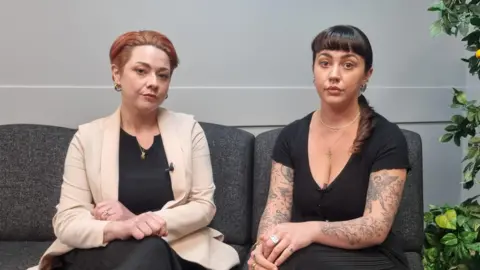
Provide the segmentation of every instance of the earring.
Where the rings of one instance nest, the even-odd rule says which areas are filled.
[[[114,84],[114,90],[118,92],[120,92],[122,90],[119,84],[115,83]]]
[[[168,94],[166,94],[165,100],[168,99]]]
[[[367,84],[366,83],[364,84],[360,87],[360,91],[361,93],[365,92],[366,88],[367,88]]]

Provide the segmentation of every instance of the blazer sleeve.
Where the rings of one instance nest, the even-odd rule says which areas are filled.
[[[53,226],[56,237],[63,243],[75,248],[91,248],[105,246],[104,241],[104,229],[109,221],[102,221],[94,219],[91,213],[93,206],[93,200],[87,179],[85,167],[84,154],[80,131],[77,131],[70,143],[66,157],[64,170],[63,181],[61,188],[60,199],[57,208],[57,212],[53,219]]]
[[[207,227],[212,220],[216,212],[216,207],[214,203],[214,195],[215,187],[213,177],[209,146],[204,132],[198,122],[195,122],[192,131],[192,187],[186,204],[171,208],[159,210],[155,213],[159,215],[166,221],[168,231],[168,235],[165,239],[170,242],[178,239],[200,229]]]

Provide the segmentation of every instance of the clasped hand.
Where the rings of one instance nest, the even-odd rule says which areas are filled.
[[[260,237],[259,242],[255,249],[251,253],[248,263],[249,269],[254,270],[264,270],[277,269],[283,263],[295,252],[311,244],[313,240],[315,230],[312,223],[306,222],[302,223],[283,223],[276,226]]]
[[[147,212],[139,215],[135,215],[124,206],[124,205],[117,201],[105,201],[96,205],[91,214],[98,220],[108,220],[113,222],[109,224],[111,230],[114,235],[114,238],[122,239],[126,239],[130,237],[133,237],[138,240],[145,238],[145,237],[154,235],[162,237],[167,236],[168,234],[166,223],[161,217],[151,212]]]

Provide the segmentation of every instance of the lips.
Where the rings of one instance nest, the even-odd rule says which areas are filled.
[[[156,98],[157,96],[153,94],[144,94],[143,96],[150,98]]]
[[[328,87],[324,90],[331,91],[341,91],[341,89],[340,88],[335,86],[330,86],[332,87]]]

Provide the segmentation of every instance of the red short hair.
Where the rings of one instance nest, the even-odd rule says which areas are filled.
[[[130,58],[133,48],[137,46],[149,45],[154,46],[163,51],[167,54],[170,60],[171,74],[179,64],[179,60],[175,49],[171,41],[164,35],[158,32],[149,30],[144,30],[142,31],[133,31],[122,34],[112,44],[109,55],[111,64],[115,64],[121,71],[125,64]]]

